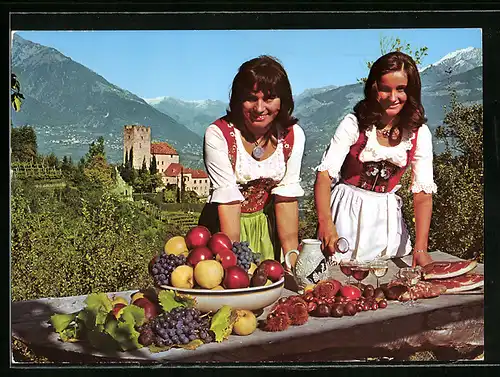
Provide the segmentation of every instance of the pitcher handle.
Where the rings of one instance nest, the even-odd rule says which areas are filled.
[[[292,270],[292,267],[290,259],[289,260],[290,254],[297,254],[297,258],[299,255],[299,251],[297,250],[289,250],[285,255],[285,263],[286,267],[290,270]]]

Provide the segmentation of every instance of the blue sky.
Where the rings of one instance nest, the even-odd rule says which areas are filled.
[[[239,66],[245,61],[262,54],[272,55],[280,59],[288,73],[294,95],[300,94],[306,89],[334,85],[338,86],[355,83],[357,78],[367,76],[366,62],[374,60],[380,56],[380,37],[397,37],[417,48],[428,46],[428,55],[423,59],[422,66],[432,64],[450,52],[467,47],[481,48],[481,29],[364,29],[333,30],[216,30],[122,31],[20,31],[20,36],[31,41],[55,48],[65,55],[91,69],[112,83],[143,98],[153,98],[163,96],[171,96],[186,100],[216,99],[228,102],[230,85]]]

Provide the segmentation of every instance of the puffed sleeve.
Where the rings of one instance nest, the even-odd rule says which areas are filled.
[[[300,184],[301,179],[300,174],[301,165],[304,151],[305,141],[305,136],[304,132],[300,126],[296,124],[293,129],[294,135],[293,149],[287,162],[285,175],[281,181],[271,192],[271,194],[279,195],[285,197],[300,197],[304,195],[304,191]]]
[[[423,191],[427,193],[434,193],[437,191],[437,187],[433,179],[433,154],[432,135],[427,125],[423,124],[419,129],[417,138],[415,154],[411,163],[412,169],[412,178],[411,191],[415,193]]]
[[[228,156],[228,148],[227,143],[221,131],[217,126],[212,124],[206,129],[204,140],[204,161],[213,189],[213,191],[207,202],[226,203],[236,201],[242,201],[245,199],[238,188],[235,175]]]
[[[322,157],[321,164],[314,169],[317,171],[328,171],[329,175],[333,180],[333,184],[337,182],[340,178],[340,170],[351,147],[357,140],[359,136],[359,131],[357,119],[354,114],[347,114],[340,123],[328,147]]]

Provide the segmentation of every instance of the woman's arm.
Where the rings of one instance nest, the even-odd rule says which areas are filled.
[[[278,236],[285,256],[290,250],[296,250],[298,247],[298,224],[299,220],[298,209],[298,202],[296,198],[288,197],[284,197],[276,195],[275,198],[275,212],[276,224]],[[292,265],[295,265],[295,255],[292,255]]]
[[[324,251],[331,255],[335,253],[334,245],[335,241],[339,238],[334,224],[333,223],[330,207],[330,199],[332,179],[330,177],[328,171],[318,171],[316,177],[314,188],[314,193],[315,205],[318,217],[318,233],[317,235],[318,239],[322,241],[322,246]]]
[[[413,193],[415,225],[416,234],[415,243],[413,251],[413,259],[412,264],[414,267],[418,265],[423,266],[433,261],[427,251],[428,245],[428,239],[432,213],[432,193],[435,193],[437,189],[433,179],[433,166],[432,135],[428,127],[424,123],[418,131],[417,144],[415,154],[411,164],[412,166],[412,181],[411,190]]]
[[[235,202],[226,203],[222,204],[222,203],[218,205],[218,212],[221,232],[225,233],[231,240],[233,242],[240,242],[240,226],[241,204],[238,200]]]
[[[414,202],[415,228],[416,234],[412,266],[414,267],[418,265],[422,266],[431,262],[432,260],[430,256],[427,252],[429,231],[432,213],[432,194],[428,194],[423,191],[413,194]]]

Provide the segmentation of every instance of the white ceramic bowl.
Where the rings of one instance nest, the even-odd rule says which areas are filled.
[[[165,285],[160,286],[162,289],[171,290],[184,295],[188,295],[195,299],[195,307],[203,312],[215,312],[223,306],[228,305],[235,309],[245,309],[255,311],[262,309],[274,303],[281,295],[284,285],[285,278],[282,279],[267,286],[253,287],[237,289],[218,290],[196,289],[189,289],[177,288]]]

